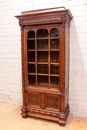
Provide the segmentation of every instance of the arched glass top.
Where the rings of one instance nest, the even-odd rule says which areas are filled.
[[[50,36],[53,37],[58,37],[59,36],[59,32],[57,28],[52,28],[50,31]]]
[[[29,30],[27,33],[27,38],[35,38],[35,34],[34,30]]]
[[[48,30],[46,29],[40,29],[38,30],[37,31],[37,38],[49,37],[48,36]]]

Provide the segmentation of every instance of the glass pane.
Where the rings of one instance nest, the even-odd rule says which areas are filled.
[[[34,50],[35,48],[35,40],[27,40],[27,46],[28,50]]]
[[[37,81],[38,86],[43,87],[48,87],[48,76],[38,76],[38,83]]]
[[[48,39],[40,39],[38,40],[37,41],[37,49],[48,49]]]
[[[59,39],[50,39],[50,48],[53,49],[59,49]]]
[[[55,77],[51,76],[50,79],[50,87],[54,88],[58,88],[59,84],[59,77],[57,77],[53,76]]]
[[[35,86],[36,84],[36,82],[35,77],[37,76],[33,75],[28,75],[28,85]]]
[[[48,65],[44,65],[40,64],[41,65],[37,65],[37,73],[44,74],[48,74]]]
[[[35,52],[28,52],[28,62],[35,62]]]
[[[53,63],[59,63],[59,52],[51,51],[50,54],[50,62]]]
[[[37,61],[40,62],[48,62],[48,52],[44,52],[40,51],[41,52],[37,52]]]
[[[27,33],[27,38],[35,38],[35,32],[33,30],[29,30]]]
[[[53,37],[58,37],[59,33],[58,35],[59,32],[57,28],[52,28],[50,31],[50,36]]]
[[[50,74],[54,74],[59,75],[59,65],[55,64],[51,64],[53,65],[50,65]]]
[[[48,37],[48,30],[46,29],[40,29],[38,30],[37,31],[37,38],[46,37]]]
[[[28,73],[35,73],[35,65],[33,64],[28,64]]]

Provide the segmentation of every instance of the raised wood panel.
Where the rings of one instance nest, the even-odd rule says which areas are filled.
[[[59,109],[59,104],[60,100],[58,95],[48,94],[46,94],[46,107],[52,109]]]
[[[40,93],[33,92],[29,92],[28,95],[28,97],[27,97],[29,100],[29,104],[27,105],[40,106]]]

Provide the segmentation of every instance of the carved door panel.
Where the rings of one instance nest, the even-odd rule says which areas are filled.
[[[27,99],[28,97],[28,105],[33,107],[36,106],[40,107],[40,93],[36,92],[29,92],[28,95]]]
[[[50,109],[50,110],[54,109],[59,110],[60,108],[59,109],[60,103],[60,96],[56,94],[51,94],[40,92],[29,92],[28,95],[28,106],[32,107],[36,107],[42,109]]]
[[[59,109],[60,105],[60,96],[55,94],[46,94],[46,108],[49,109],[55,109],[60,110],[60,107]]]

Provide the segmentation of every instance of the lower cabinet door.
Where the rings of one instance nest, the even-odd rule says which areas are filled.
[[[55,110],[53,109],[59,110],[60,108],[60,95],[56,94],[53,94],[41,92],[28,92],[28,106],[32,107],[36,108],[34,107],[39,108],[43,110],[46,109],[51,110]]]

